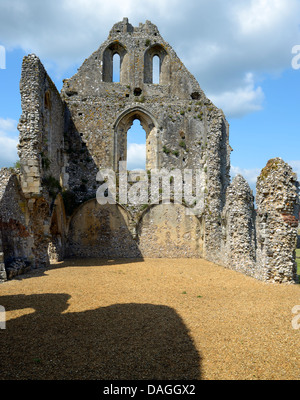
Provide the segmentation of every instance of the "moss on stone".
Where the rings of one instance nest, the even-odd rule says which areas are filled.
[[[261,173],[258,178],[258,181],[265,180],[269,176],[272,171],[274,171],[278,170],[278,168],[280,161],[278,158],[274,158],[269,160],[266,165],[262,170]]]

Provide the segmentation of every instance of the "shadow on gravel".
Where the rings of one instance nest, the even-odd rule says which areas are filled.
[[[119,259],[111,258],[107,259],[91,258],[70,258],[72,259],[67,259],[63,261],[55,263],[51,263],[49,267],[32,269],[28,273],[17,276],[12,279],[15,280],[22,280],[36,277],[45,276],[47,271],[55,269],[70,267],[90,267],[92,266],[96,268],[99,267],[104,267],[114,265],[119,265],[137,263],[144,262],[144,258],[123,258]]]
[[[172,308],[161,305],[139,304],[118,304],[82,312],[67,312],[70,296],[66,294],[38,294],[34,295],[0,296],[0,303],[7,311],[27,308],[34,309],[29,314],[7,321],[5,330],[0,331],[0,379],[8,380],[13,379],[48,379],[55,380],[62,379],[75,380],[80,379],[119,380],[186,380],[201,379],[201,360],[187,329],[181,318]]]

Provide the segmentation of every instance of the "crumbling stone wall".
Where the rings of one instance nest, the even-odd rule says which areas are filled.
[[[70,155],[68,161],[69,187],[78,197],[85,198],[82,189],[88,190],[91,196],[95,195],[97,185],[95,179],[98,168],[112,168],[117,172],[119,161],[127,161],[127,132],[135,119],[140,121],[146,132],[146,161],[147,169],[160,168],[201,169],[207,176],[207,182],[213,177],[219,187],[219,192],[225,192],[229,175],[229,161],[228,126],[222,111],[217,109],[205,95],[194,77],[190,74],[169,44],[161,36],[156,26],[149,21],[134,28],[125,17],[122,22],[115,24],[105,42],[83,64],[72,78],[65,80],[61,95],[68,107],[68,116],[66,128],[67,151]],[[119,54],[121,59],[120,82],[112,82],[112,58],[113,54]],[[152,62],[155,55],[160,58],[160,84],[152,84]],[[206,172],[210,166],[210,176]],[[77,151],[77,157],[72,156]],[[203,179],[203,186],[207,185]]]
[[[0,280],[3,281],[24,273],[34,268],[44,267],[49,265],[49,255],[52,255],[51,259],[58,261],[62,260],[64,256],[65,232],[66,222],[63,203],[60,196],[57,197],[52,207],[49,207],[49,202],[42,197],[35,198],[28,198],[28,194],[24,195],[20,182],[20,176],[15,173],[13,169],[4,169],[0,169]],[[52,252],[47,250],[52,247]]]
[[[295,173],[293,173],[292,168],[280,158],[276,158],[269,161],[266,166],[262,171],[257,181],[257,194],[256,198],[257,208],[257,217],[256,221],[257,237],[257,271],[255,275],[257,278],[272,282],[287,282],[289,283],[297,281],[297,266],[295,260],[295,253],[299,213],[299,184]]]
[[[33,245],[33,239],[29,224],[29,212],[25,198],[21,191],[20,185],[17,176],[11,171],[7,169],[1,169],[0,174],[0,259],[2,274],[2,279],[13,277],[29,270],[31,266],[35,266],[35,260],[32,253]],[[5,264],[5,272],[2,265]]]
[[[20,86],[22,109],[22,113],[18,127],[20,132],[19,143],[19,153],[21,168],[21,181],[23,192],[29,196],[42,194],[43,185],[49,189],[49,185],[53,185],[55,181],[62,184],[64,179],[63,172],[64,162],[63,158],[64,136],[64,106],[59,93],[52,81],[49,77],[38,57],[33,54],[23,58],[22,72]]]
[[[24,58],[23,62],[20,86],[22,109],[22,113],[18,127],[20,134],[19,147],[20,167],[21,171],[20,178],[23,192],[27,199],[34,240],[33,253],[36,265],[46,267],[49,263],[48,248],[51,237],[50,228],[50,216],[54,201],[58,193],[65,187],[67,178],[66,171],[66,157],[64,151],[65,106],[55,86],[37,56],[32,54]]]
[[[254,207],[254,200],[252,192],[249,185],[241,175],[237,175],[233,180],[227,190],[226,197],[226,203],[222,213],[222,233],[221,264],[227,266],[237,271],[253,276],[256,268],[255,216]]]
[[[222,243],[222,234],[221,221],[222,211],[225,205],[225,201],[226,191],[230,181],[230,156],[231,148],[228,141],[228,123],[225,121],[221,112],[211,121],[211,127],[207,138],[204,168],[207,172],[205,195],[205,208],[204,212],[205,226],[204,251],[204,257],[213,262],[222,263],[223,255],[221,251]]]
[[[254,211],[253,195],[246,181],[240,176],[235,177],[228,189],[226,195],[226,202],[222,215],[222,256],[220,264],[251,276],[257,279],[272,283],[294,283],[298,281],[295,254],[299,216],[299,184],[296,176],[291,167],[278,157],[269,161],[257,180],[257,187],[256,200],[257,210]]]

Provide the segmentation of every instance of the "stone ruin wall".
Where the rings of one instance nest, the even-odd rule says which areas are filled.
[[[237,175],[233,180],[227,190],[225,207],[223,209],[221,217],[221,253],[222,255],[221,264],[230,268],[248,275],[252,275],[256,265],[256,248],[254,199],[249,185],[241,175]]]
[[[35,244],[32,253],[34,260],[34,265],[47,266],[49,263],[48,248],[51,241],[51,216],[55,208],[54,202],[58,193],[65,184],[66,179],[65,166],[64,140],[65,106],[54,84],[48,75],[39,59],[34,55],[28,55],[23,61],[20,85],[22,112],[18,127],[20,133],[19,140],[20,173],[19,177],[23,193],[27,199],[33,236]]]
[[[15,276],[29,271],[34,264],[34,260],[32,255],[34,244],[32,232],[30,227],[29,212],[26,199],[22,192],[18,178],[13,172],[8,169],[1,169],[0,172],[0,281],[13,278]],[[5,268],[2,267],[4,263]]]
[[[113,27],[108,38],[98,50],[87,59],[74,77],[64,81],[62,96],[67,106],[68,118],[66,128],[67,151],[69,155],[67,171],[69,178],[68,184],[75,197],[80,201],[95,197],[96,188],[100,185],[94,179],[99,168],[112,168],[118,172],[118,162],[126,160],[127,132],[135,119],[139,120],[146,132],[146,169],[160,168],[173,169],[199,169],[201,173],[201,189],[211,210],[206,222],[207,231],[205,236],[203,227],[205,220],[203,209],[197,214],[201,228],[201,251],[196,253],[215,260],[220,248],[219,233],[220,210],[224,204],[226,187],[229,183],[230,155],[230,148],[228,140],[228,125],[221,110],[218,110],[204,94],[195,78],[188,72],[170,45],[163,40],[156,27],[148,21],[138,27],[132,27],[125,19]],[[112,82],[112,58],[114,53],[118,53],[121,58],[120,83]],[[160,84],[152,84],[152,55],[158,55],[161,61]],[[126,207],[132,215],[136,225],[140,225],[140,210]],[[173,256],[184,254],[179,249]],[[159,212],[158,210],[156,218],[159,226]],[[148,247],[152,243],[149,238]],[[187,247],[185,253],[190,254]]]
[[[126,161],[126,134],[134,119],[139,119],[147,135],[146,145],[147,161],[146,169],[159,168],[201,168],[204,172],[207,168],[207,159],[214,149],[207,151],[207,146],[213,145],[210,136],[214,130],[223,129],[218,126],[219,120],[226,126],[225,116],[206,97],[196,81],[185,68],[171,47],[163,40],[155,26],[149,22],[134,29],[126,19],[122,23],[116,24],[111,31],[108,40],[90,57],[85,61],[74,77],[64,81],[62,96],[66,103],[69,112],[66,133],[68,139],[69,167],[68,165],[69,185],[80,194],[80,187],[83,182],[89,189],[97,187],[96,175],[99,168],[112,168],[117,171],[119,161]],[[147,63],[148,55],[154,52],[162,58],[160,85],[149,83]],[[120,83],[113,83],[111,75],[106,70],[112,70],[112,56],[113,52],[119,52],[122,58]],[[220,168],[217,164],[210,174],[216,173],[220,175]],[[227,163],[228,182],[229,180],[229,153]],[[228,131],[224,142],[228,145]],[[87,182],[90,175],[93,180]],[[224,153],[222,159],[227,157]]]
[[[18,127],[20,133],[18,146],[20,161],[20,169],[16,171],[2,170],[3,174],[10,177],[7,182],[2,176],[1,182],[4,194],[2,198],[0,214],[3,222],[2,227],[2,244],[7,274],[9,278],[24,272],[30,268],[36,268],[49,265],[48,247],[53,247],[52,253],[59,252],[55,243],[58,234],[52,235],[51,230],[55,231],[53,220],[56,220],[57,195],[63,186],[65,181],[64,138],[64,121],[65,107],[58,91],[36,55],[28,55],[23,61],[20,85],[22,112]],[[64,237],[59,243],[63,248]]]
[[[108,38],[99,49],[87,59],[72,78],[64,81],[62,92],[58,92],[39,59],[34,54],[24,58],[20,85],[22,105],[22,114],[19,125],[20,137],[19,151],[21,170],[9,180],[16,183],[10,194],[21,199],[16,204],[23,204],[23,214],[10,203],[6,203],[10,214],[21,222],[29,236],[24,240],[16,233],[24,262],[32,268],[49,265],[49,260],[59,261],[67,257],[201,257],[264,281],[275,282],[296,282],[294,247],[299,205],[297,181],[289,166],[279,159],[268,163],[257,182],[257,211],[254,210],[253,195],[246,181],[238,175],[230,184],[230,162],[229,127],[222,111],[216,108],[206,97],[196,80],[186,69],[170,45],[163,40],[154,24],[148,21],[135,28],[125,19],[113,26]],[[198,168],[201,172],[200,184],[204,203],[195,215],[186,215],[187,205],[176,204],[135,207],[127,205],[101,206],[94,200],[99,183],[96,179],[99,168],[112,168],[118,173],[118,162],[126,160],[127,132],[134,120],[138,119],[146,132],[146,169],[161,168],[173,169]],[[8,232],[2,226],[0,241],[0,275],[5,279],[9,262],[4,272],[3,264],[10,253],[4,248]],[[120,83],[112,82],[112,58],[116,52],[121,58]],[[152,57],[159,55],[161,66],[159,84],[152,84]],[[5,177],[1,179],[1,186],[8,194],[11,185]],[[20,258],[16,249],[11,252],[10,266]]]
[[[295,254],[299,216],[299,183],[296,176],[291,167],[280,158],[276,158],[269,161],[257,179],[256,192],[256,211],[254,205],[252,192],[247,182],[240,175],[234,178],[226,193],[226,202],[222,215],[222,259],[221,264],[227,267],[267,282],[288,283],[294,283],[298,281]]]
[[[257,206],[256,228],[257,234],[257,271],[255,276],[267,281],[278,282],[293,282],[297,281],[297,267],[295,259],[295,251],[297,239],[297,232],[299,219],[299,183],[296,175],[288,164],[284,163],[280,158],[276,158],[269,161],[266,166],[262,171],[257,181],[257,194],[256,198]]]
[[[67,257],[117,258],[159,258],[163,257],[170,258],[200,258],[202,254],[203,244],[201,240],[201,226],[198,218],[193,215],[187,216],[185,207],[178,204],[162,204],[150,207],[141,216],[137,225],[131,215],[121,205],[98,205],[96,198],[85,203],[77,210],[70,223],[68,234],[68,244]]]
[[[63,184],[64,178],[64,156],[63,152],[64,144],[64,105],[59,93],[54,84],[48,75],[39,59],[34,55],[29,55],[23,59],[22,72],[20,86],[22,113],[18,127],[20,133],[18,146],[21,168],[21,183],[24,194],[28,194],[29,197],[43,194],[43,187],[47,187],[47,179],[51,178]]]

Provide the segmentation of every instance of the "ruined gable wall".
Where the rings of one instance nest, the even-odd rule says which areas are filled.
[[[96,175],[99,168],[111,168],[117,171],[119,161],[126,160],[127,146],[127,132],[134,119],[139,119],[146,132],[146,169],[160,168],[175,169],[197,169],[201,170],[200,189],[207,198],[205,208],[197,211],[199,217],[205,219],[205,228],[201,230],[201,236],[199,240],[202,255],[203,240],[205,240],[205,257],[216,262],[220,256],[221,240],[221,212],[225,202],[225,194],[229,181],[230,158],[229,131],[223,112],[215,107],[202,91],[197,81],[185,67],[173,49],[161,36],[156,26],[149,21],[136,27],[131,26],[125,18],[123,21],[114,25],[106,41],[83,64],[71,79],[65,80],[61,95],[67,105],[68,113],[66,129],[66,151],[68,159],[69,188],[81,202],[94,196],[99,185],[96,181]],[[115,52],[121,56],[120,83],[112,82],[112,59]],[[160,84],[152,84],[152,58],[156,54],[161,60]],[[132,210],[136,221],[139,210]]]
[[[98,50],[84,62],[78,73],[64,83],[62,95],[70,111],[68,137],[69,146],[66,151],[70,154],[68,171],[70,188],[80,189],[80,180],[84,180],[89,189],[95,185],[95,176],[97,168],[109,167],[117,170],[119,160],[125,160],[127,147],[126,137],[127,131],[135,118],[140,120],[147,133],[146,150],[148,160],[147,169],[158,168],[200,168],[203,172],[207,170],[207,164],[219,157],[221,162],[217,163],[216,179],[220,179],[224,169],[221,165],[225,157],[225,164],[229,165],[228,129],[222,127],[227,124],[224,115],[207,99],[196,80],[186,69],[170,45],[163,40],[155,26],[149,22],[133,28],[126,19],[113,27],[108,38]],[[149,63],[155,53],[161,56],[161,80],[159,84],[150,83],[149,74]],[[111,72],[107,66],[116,51],[121,57],[121,83],[111,83]],[[213,131],[216,137],[216,146],[207,147]],[[86,169],[86,159],[90,160],[91,168]],[[208,180],[203,175],[202,186]],[[82,150],[78,157],[80,146]]]

